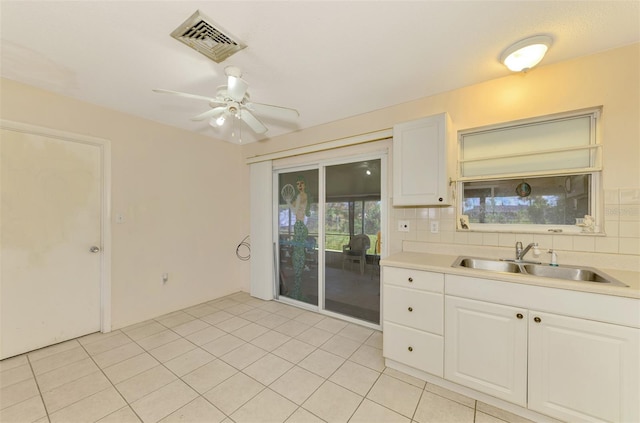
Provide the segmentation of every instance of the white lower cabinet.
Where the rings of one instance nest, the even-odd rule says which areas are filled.
[[[472,300],[448,296],[445,300],[445,378],[460,384],[525,407],[527,402],[527,327],[526,310],[507,306]]]
[[[466,387],[500,400],[523,407],[523,414],[534,412],[568,422],[640,422],[640,299],[619,297],[455,275],[419,271],[385,266],[383,270],[384,290],[383,313],[383,353],[389,365],[398,363],[410,372],[416,369],[429,374],[421,377],[433,382],[431,375],[437,376],[444,386]]]
[[[452,381],[499,398],[565,421],[640,422],[638,410],[639,337],[638,329],[463,298],[445,296],[445,378]]]
[[[443,377],[443,354],[444,284],[444,275],[440,273],[429,272],[389,267],[383,267],[383,289],[383,356],[388,359],[437,376]]]
[[[529,325],[529,389],[528,400],[530,409],[567,421],[640,422],[639,361],[639,329],[545,313],[531,311]]]
[[[445,378],[459,384],[564,421],[615,422],[640,422],[638,409],[640,360],[639,353],[640,329],[548,313],[447,295],[445,301]]]

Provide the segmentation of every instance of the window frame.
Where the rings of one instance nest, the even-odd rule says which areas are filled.
[[[592,235],[604,235],[603,218],[602,161],[602,153],[600,115],[602,111],[602,106],[569,112],[549,115],[459,131],[457,139],[456,176],[455,187],[458,194],[455,204],[456,210],[456,231],[461,232],[525,233],[557,235],[561,234],[576,235],[581,234]],[[576,117],[585,115],[591,115],[592,130],[588,146],[578,148],[566,148],[567,151],[588,149],[592,154],[592,166],[588,168],[574,169],[560,169],[549,171],[534,171],[496,175],[484,175],[473,177],[466,177],[462,175],[463,163],[463,135],[484,131],[495,131],[533,124],[542,124],[560,119]],[[591,185],[589,195],[589,208],[596,224],[593,232],[583,232],[583,228],[573,225],[474,223],[464,230],[461,225],[464,203],[464,183],[487,181],[548,177],[580,174],[591,175]]]

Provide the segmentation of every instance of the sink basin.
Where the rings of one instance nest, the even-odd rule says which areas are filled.
[[[520,273],[521,270],[519,265],[513,262],[467,257],[461,257],[454,263],[454,267],[463,267],[497,272]]]
[[[587,267],[561,266],[537,265],[525,264],[521,266],[526,274],[543,277],[580,281],[591,282],[606,283],[618,286],[627,286],[619,281],[593,268]]]
[[[460,256],[453,264],[452,267],[459,267],[496,272],[528,275],[540,277],[586,282],[603,283],[618,286],[627,287],[627,285],[608,275],[596,269],[590,267],[564,266],[553,266],[541,264],[535,264],[531,263]]]

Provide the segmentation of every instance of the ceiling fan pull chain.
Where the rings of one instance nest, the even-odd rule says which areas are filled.
[[[236,119],[234,115],[232,118],[232,122],[231,135],[233,139],[235,136],[236,123]]]

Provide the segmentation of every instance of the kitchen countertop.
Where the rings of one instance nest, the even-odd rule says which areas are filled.
[[[553,288],[578,291],[633,298],[640,298],[640,273],[633,271],[601,268],[597,268],[630,287],[613,286],[605,283],[573,281],[519,274],[512,274],[482,270],[452,267],[452,263],[459,257],[454,255],[412,252],[399,252],[391,255],[381,260],[379,265],[430,271],[472,277]]]

